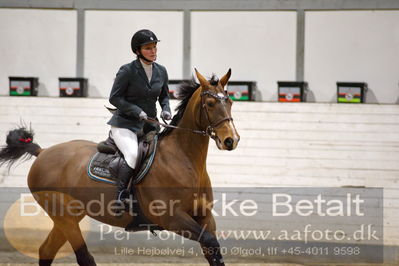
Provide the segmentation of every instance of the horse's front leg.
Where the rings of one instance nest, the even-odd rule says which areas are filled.
[[[173,221],[168,220],[168,221],[161,222],[161,226],[167,230],[172,231],[182,236],[191,240],[199,242],[202,248],[205,257],[208,261],[211,266],[225,266],[220,250],[220,246],[215,234],[215,222],[212,217],[206,225],[200,226],[198,222],[194,220],[191,216],[184,212],[177,212],[173,217]]]
[[[216,223],[212,214],[209,212],[207,216],[203,217],[201,217],[198,221],[199,225],[204,229],[205,229],[215,238],[210,241],[208,241],[200,242],[203,253],[205,257],[208,261],[210,265],[224,265],[222,255],[220,249],[220,245],[217,239],[216,232]],[[223,264],[212,264],[220,257],[219,261],[223,262],[221,263]],[[213,249],[217,249],[217,254],[213,254]],[[216,246],[217,248],[214,247]]]

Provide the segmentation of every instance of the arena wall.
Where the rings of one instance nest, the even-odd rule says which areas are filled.
[[[213,72],[221,76],[230,66],[233,71],[232,80],[249,80],[257,82],[257,101],[277,101],[277,80],[295,80],[298,64],[298,19],[296,11],[191,11],[190,42],[185,44],[183,11],[116,11],[86,10],[84,18],[84,37],[83,60],[77,57],[77,10],[27,9],[0,8],[1,29],[0,58],[2,62],[0,80],[0,95],[8,95],[8,76],[36,76],[40,78],[39,96],[58,96],[58,77],[72,77],[76,75],[77,59],[83,62],[83,75],[89,79],[89,97],[107,97],[118,68],[134,59],[129,46],[131,34],[139,28],[152,28],[162,41],[159,45],[159,62],[167,67],[170,79],[180,79],[184,77],[183,72],[192,73],[188,69],[184,70],[184,48],[190,51],[191,64],[188,68],[196,67],[209,77]],[[304,78],[309,84],[310,92],[309,102],[336,102],[336,81],[356,81],[369,83],[369,90],[366,101],[370,103],[397,103],[399,99],[399,82],[395,70],[399,68],[399,32],[399,10],[362,10],[340,11],[306,11],[304,30]]]

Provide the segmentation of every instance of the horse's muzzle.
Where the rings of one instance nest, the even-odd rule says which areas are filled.
[[[228,151],[234,150],[237,146],[240,139],[240,137],[238,134],[232,121],[226,121],[223,125],[215,130],[216,136],[215,140],[218,148],[221,150],[230,150]]]
[[[224,140],[223,144],[224,142],[225,149],[230,151],[235,149],[237,146],[240,139],[239,136],[236,138],[228,137]]]
[[[224,140],[224,144],[228,150],[232,150],[233,148],[234,140],[230,137],[229,137]]]

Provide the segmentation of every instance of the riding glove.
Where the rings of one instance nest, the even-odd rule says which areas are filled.
[[[161,114],[161,118],[163,118],[165,120],[171,120],[171,116],[170,112],[166,111],[162,111]]]
[[[140,120],[147,120],[148,118],[147,114],[143,111],[141,111],[139,115]]]

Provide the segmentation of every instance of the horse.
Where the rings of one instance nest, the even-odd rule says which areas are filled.
[[[231,75],[231,69],[219,80],[214,74],[209,81],[195,69],[195,73],[199,83],[194,82],[181,86],[178,97],[180,101],[170,125],[188,130],[166,128],[160,133],[157,150],[152,166],[144,179],[135,186],[135,193],[143,214],[151,223],[164,230],[168,230],[189,239],[199,242],[205,257],[211,266],[225,265],[216,236],[216,223],[211,211],[213,206],[213,198],[211,182],[206,167],[206,162],[209,142],[212,137],[219,150],[233,150],[237,147],[240,137],[235,127],[231,114],[232,101],[229,97],[225,87]],[[75,206],[71,212],[52,212],[53,206],[59,204],[66,206],[76,200],[86,203],[97,196],[98,191],[104,192],[104,201],[107,203],[113,200],[116,192],[115,186],[95,181],[87,177],[87,168],[90,158],[97,152],[96,143],[84,140],[75,140],[59,144],[43,149],[33,141],[34,131],[21,127],[16,130],[10,131],[7,136],[7,144],[0,152],[0,164],[8,163],[9,167],[17,160],[23,157],[37,156],[28,173],[28,186],[39,205],[46,211],[53,222],[53,227],[39,249],[39,266],[51,265],[59,249],[68,241],[71,245],[79,265],[96,265],[94,258],[90,253],[80,230],[79,222],[87,215],[103,223],[118,227],[127,227],[135,218],[131,212],[124,212],[120,218],[108,212],[102,215],[92,215],[84,204],[80,209]],[[58,192],[67,197],[51,197],[47,195],[48,191]],[[47,191],[45,196],[42,191]],[[155,200],[158,205],[154,205]]]

